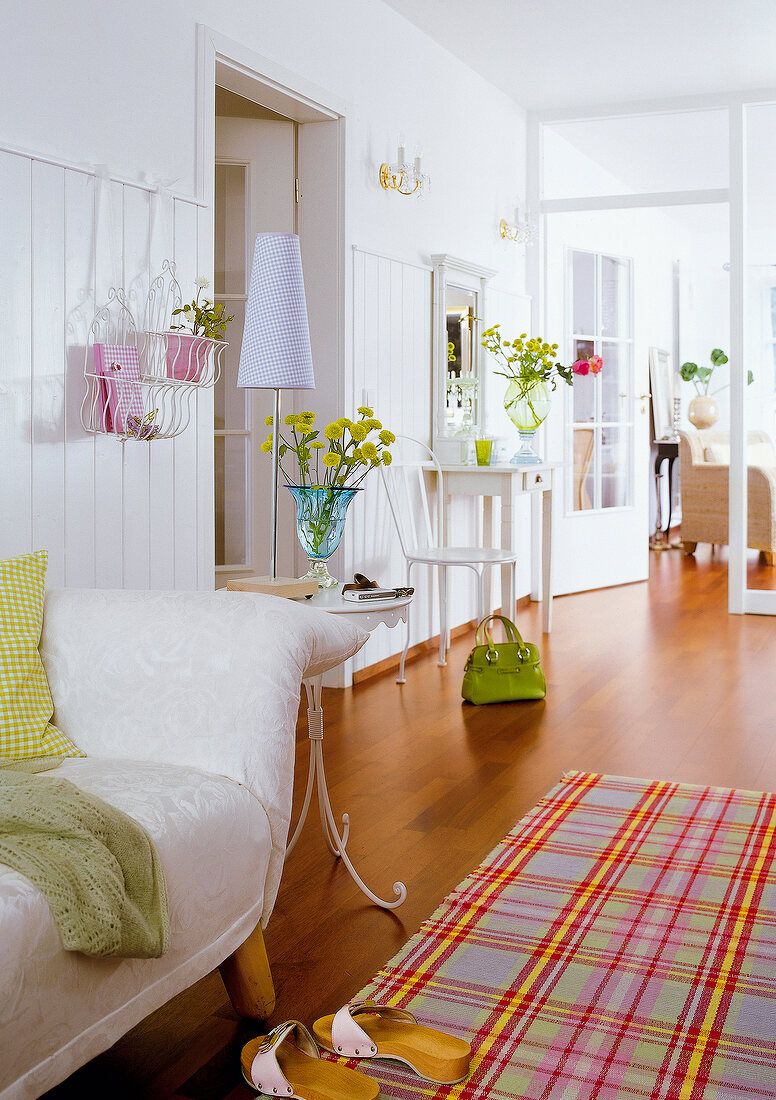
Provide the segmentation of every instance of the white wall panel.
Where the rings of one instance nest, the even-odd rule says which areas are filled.
[[[385,428],[428,441],[430,433],[431,305],[431,270],[420,265],[353,249],[353,373],[352,414],[361,405],[368,402]],[[388,585],[405,583],[406,570],[378,470],[371,472],[364,482],[365,490],[351,506],[344,576],[350,578],[355,570]],[[434,575],[418,566],[412,577],[417,589],[412,611],[412,643],[423,640],[438,629]],[[363,668],[401,650],[404,642],[404,627],[390,631],[380,626],[354,660],[354,668]]]
[[[174,438],[174,494],[173,498],[175,539],[174,544],[174,566],[175,588],[198,588],[198,555],[195,540],[199,525],[198,495],[196,489],[197,467],[199,449],[198,425],[195,420],[184,433]],[[182,287],[193,288],[193,281],[197,276],[197,212],[192,206],[175,201],[174,210],[174,251]],[[212,430],[207,443],[209,447],[208,462],[212,463]]]
[[[96,458],[95,437],[84,431],[79,414],[85,391],[83,374],[89,326],[95,311],[94,299],[95,255],[94,232],[96,181],[94,176],[66,171],[65,176],[65,330],[64,344],[65,362],[64,393],[64,510],[65,543],[64,582],[67,586],[92,587],[96,584],[96,538],[95,515]],[[6,547],[5,552],[15,553],[19,550]]]
[[[48,582],[53,585],[64,584],[65,515],[64,452],[64,392],[65,362],[63,341],[65,320],[64,170],[55,166],[32,162],[31,171],[33,223],[31,229],[32,267],[31,294],[32,317],[37,321],[31,328],[31,372],[32,478],[31,482],[32,546],[49,549]]]
[[[143,323],[148,284],[165,257],[175,258],[173,235],[175,229],[182,259],[181,283],[186,297],[191,293],[198,266],[198,206],[185,200],[161,199],[147,189],[14,152],[0,152],[0,252],[3,256],[0,289],[6,306],[0,363],[0,558],[43,548],[49,551],[48,584],[93,587],[196,587],[202,576],[212,577],[209,553],[202,569],[199,493],[212,493],[210,433],[202,434],[202,417],[212,416],[212,404],[206,401],[197,422],[174,441],[128,442],[84,432],[79,415],[85,390],[83,371],[90,323],[112,287],[124,286],[139,328]],[[204,462],[197,447],[203,439]]]
[[[32,442],[31,423],[32,403],[31,344],[31,285],[32,281],[31,208],[31,162],[0,153],[0,257],[0,295],[4,313],[0,350],[0,512],[3,543],[13,544],[15,539],[24,551],[43,548],[32,546],[31,492],[32,488]]]

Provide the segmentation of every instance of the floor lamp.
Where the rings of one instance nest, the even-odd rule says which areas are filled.
[[[284,595],[315,594],[318,583],[277,576],[277,555],[280,389],[315,389],[299,238],[294,234],[260,233],[256,239],[246,310],[237,384],[238,388],[260,388],[274,390],[272,441],[272,457],[270,575],[251,578],[251,590]]]

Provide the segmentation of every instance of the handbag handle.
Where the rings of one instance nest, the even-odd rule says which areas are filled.
[[[522,661],[531,656],[515,624],[507,617],[496,614],[492,614],[480,622],[477,627],[475,637],[475,645],[482,645],[487,642],[489,652],[488,654],[489,662],[498,658],[494,656],[495,648],[488,625],[498,619],[503,625],[508,642],[516,642],[518,646],[518,654]]]

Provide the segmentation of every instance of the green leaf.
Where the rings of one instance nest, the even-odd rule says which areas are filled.
[[[692,381],[698,371],[698,367],[696,363],[692,362],[684,362],[680,369],[680,375],[683,380],[688,381]]]
[[[754,377],[753,373],[750,369],[747,373],[747,385],[751,385],[754,381]]]
[[[722,365],[728,362],[728,358],[722,350],[717,348],[712,350],[710,354],[710,358],[713,365],[716,366]]]

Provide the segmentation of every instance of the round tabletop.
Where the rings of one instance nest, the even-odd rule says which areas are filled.
[[[373,599],[358,601],[345,600],[342,595],[342,583],[335,587],[330,589],[319,589],[318,593],[308,599],[303,598],[298,601],[312,607],[334,614],[350,617],[365,629],[370,630],[382,623],[390,627],[397,625],[401,621],[406,622],[407,608],[414,597],[408,596],[385,599]]]

